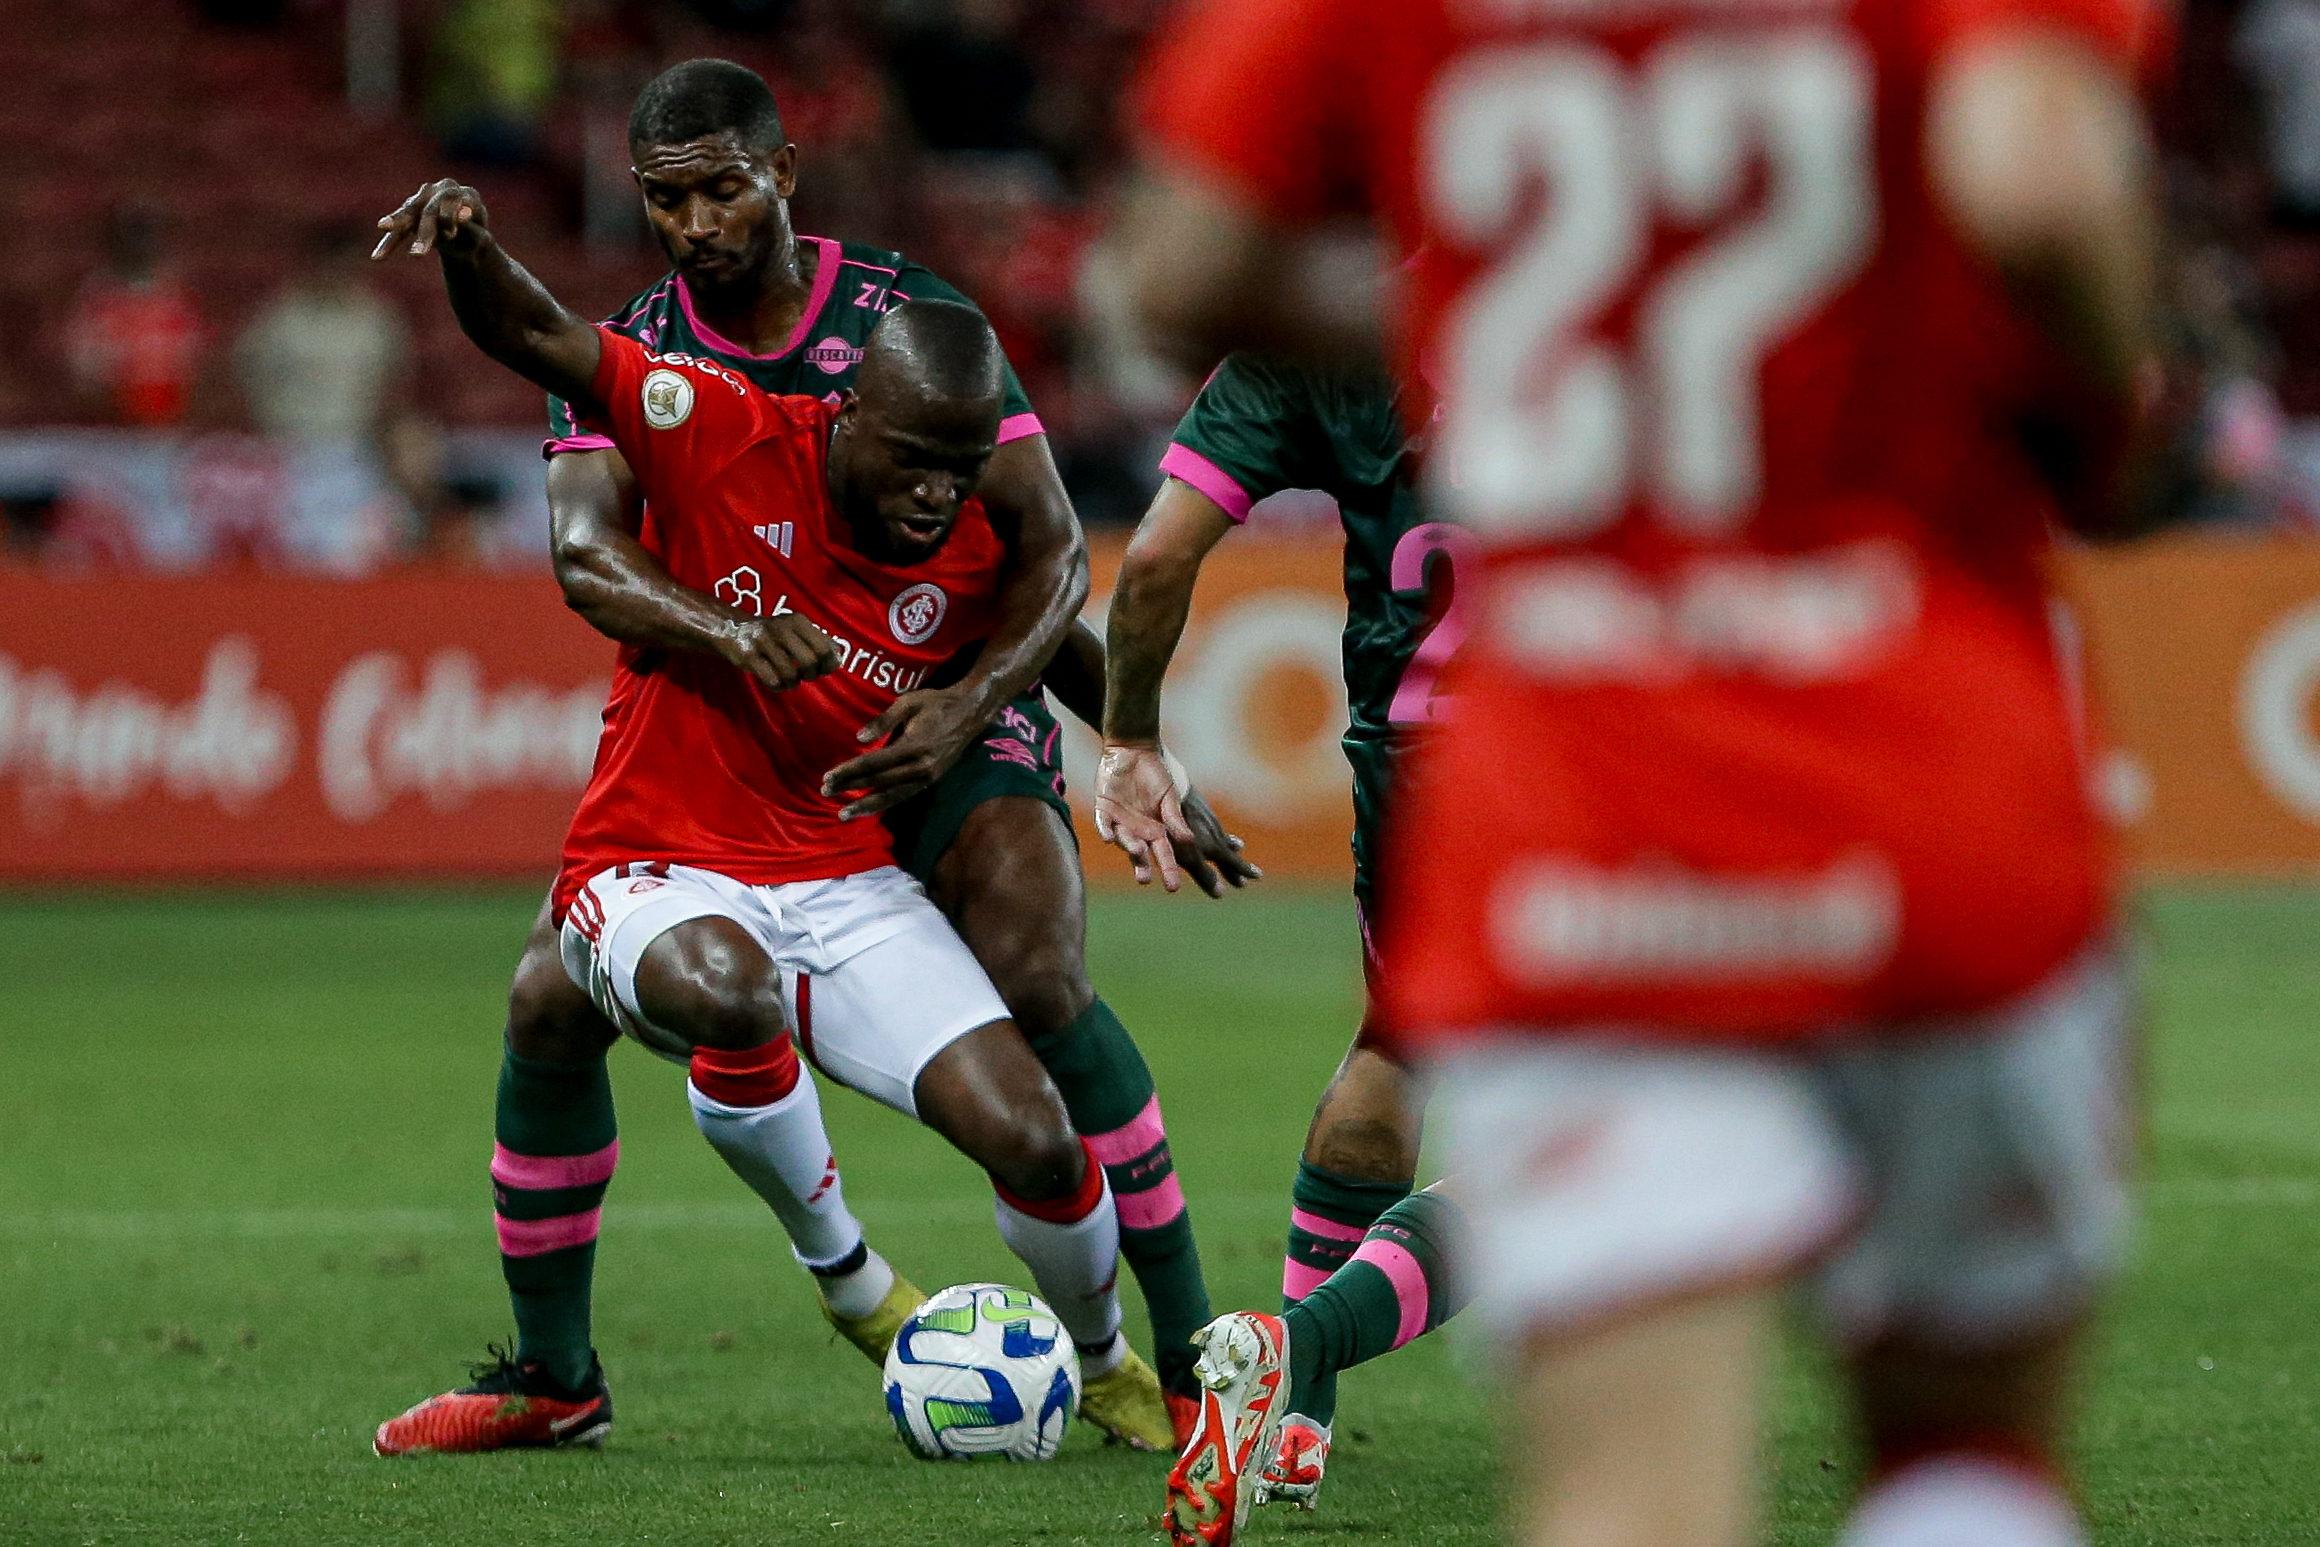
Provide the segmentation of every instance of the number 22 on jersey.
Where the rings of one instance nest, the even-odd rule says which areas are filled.
[[[1848,36],[1824,29],[1676,35],[1631,68],[1602,45],[1571,39],[1469,55],[1443,75],[1430,102],[1421,171],[1441,229],[1459,242],[1504,253],[1453,310],[1444,341],[1447,399],[1436,495],[1479,534],[1509,540],[1583,540],[1608,529],[1639,498],[1679,532],[1706,540],[1733,534],[1762,493],[1761,374],[1765,356],[1859,272],[1875,246],[1877,217],[1872,146],[1873,73],[1868,52]],[[1652,272],[1653,226],[1660,220],[1707,234],[1662,268]],[[1624,345],[1605,335],[1605,312],[1633,293],[1635,320]],[[1764,168],[1761,198],[1742,208],[1759,156]]]

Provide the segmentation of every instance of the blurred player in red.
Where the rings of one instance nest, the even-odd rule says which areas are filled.
[[[2085,1538],[2058,1469],[2072,1343],[2116,1261],[2125,1211],[2127,977],[2113,942],[2107,853],[2043,582],[2051,522],[2104,514],[2147,345],[2152,236],[2145,137],[2132,86],[2148,20],[2134,0],[1857,0],[1710,9],[1651,0],[1215,0],[1188,8],[1154,62],[1147,122],[1158,174],[1125,235],[1143,316],[1193,359],[1332,322],[1282,261],[1294,228],[1365,207],[1406,256],[1393,339],[1407,396],[1438,390],[1427,498],[1482,542],[1479,621],[1397,817],[1382,980],[1400,1044],[1429,1063],[1474,1229],[1462,1248],[1477,1321],[1501,1339],[1515,1377],[1521,1539],[1561,1547],[1720,1547],[1750,1538],[1760,1359],[1780,1285],[1810,1274],[1847,1361],[1874,1466],[1844,1538],[1850,1547],[2066,1547]],[[1203,1423],[1170,1481],[1177,1540],[1229,1541],[1278,1414],[1285,1335],[1278,1318],[1236,1312],[1205,1333]]]
[[[1097,1373],[1137,1372],[1157,1406],[1158,1385],[1119,1333],[1117,1216],[1103,1171],[980,966],[916,881],[898,868],[885,824],[851,817],[852,788],[827,773],[859,748],[856,730],[988,635],[1011,553],[972,494],[997,445],[1006,369],[995,336],[971,306],[930,298],[894,306],[868,335],[856,387],[837,402],[767,393],[725,365],[681,352],[664,353],[569,313],[497,245],[476,190],[443,181],[389,216],[379,250],[439,251],[454,314],[484,352],[562,398],[621,451],[651,511],[640,539],[678,581],[768,622],[758,671],[702,651],[626,646],[620,655],[594,772],[568,835],[554,895],[564,968],[613,1025],[691,1062],[694,1086],[708,1093],[769,1071],[799,1091],[798,1051],[835,1079],[934,1128],[992,1177],[1000,1229]],[[564,1444],[610,1427],[611,1411],[600,1368],[566,1391],[527,1390],[521,1368],[502,1367],[381,1427],[382,1455],[510,1443]],[[818,1110],[786,1114],[797,1158],[809,1170],[831,1165]],[[782,1217],[795,1239],[835,1205],[834,1167]],[[536,1229],[593,1231],[595,1221],[549,1216]]]

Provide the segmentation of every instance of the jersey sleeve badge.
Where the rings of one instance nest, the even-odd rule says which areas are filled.
[[[695,395],[693,385],[679,372],[663,368],[651,371],[644,377],[641,387],[642,412],[647,424],[656,429],[668,430],[682,424],[689,417],[694,405]]]

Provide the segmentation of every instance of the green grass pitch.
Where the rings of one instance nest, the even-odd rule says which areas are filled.
[[[216,895],[0,901],[0,1543],[762,1544],[1140,1543],[1153,1540],[1164,1464],[1074,1435],[1052,1466],[915,1463],[892,1436],[869,1367],[826,1333],[772,1223],[692,1133],[675,1071],[628,1047],[614,1054],[624,1142],[601,1245],[597,1337],[615,1386],[620,1424],[605,1452],[381,1462],[367,1448],[377,1421],[445,1385],[507,1325],[484,1180],[501,996],[534,896],[506,895]],[[2164,892],[2145,904],[2154,1021],[2151,1171],[2140,1259],[2105,1327],[2087,1400],[2081,1459],[2099,1542],[2255,1546],[2320,1541],[2320,894],[2255,889]],[[1337,900],[1277,893],[1229,901],[1100,898],[1092,948],[1097,979],[1153,1059],[1219,1303],[1271,1303],[1293,1156],[1314,1097],[1351,1029],[1357,994],[1349,911]],[[1332,1480],[1316,1515],[1257,1517],[1249,1541],[1496,1542],[1492,1407],[1445,1336],[1349,1376]],[[837,1091],[827,1099],[851,1194],[879,1244],[923,1285],[1021,1274],[992,1231],[987,1190],[965,1163],[894,1115]],[[1855,1464],[1818,1366],[1800,1344],[1783,1362],[1767,1441],[1775,1469],[1767,1538],[1784,1544],[1826,1541]]]

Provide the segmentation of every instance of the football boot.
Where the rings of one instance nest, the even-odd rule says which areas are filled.
[[[471,1366],[471,1384],[431,1398],[379,1426],[374,1437],[374,1452],[383,1457],[443,1453],[472,1453],[511,1448],[601,1447],[612,1426],[612,1407],[601,1367],[592,1357],[589,1375],[579,1388],[567,1388],[552,1377],[538,1360],[520,1361],[494,1346],[489,1360]]]
[[[1084,1379],[1078,1416],[1105,1433],[1109,1442],[1123,1443],[1135,1449],[1165,1453],[1172,1451],[1174,1431],[1170,1413],[1157,1376],[1152,1367],[1131,1349],[1125,1351],[1120,1364],[1106,1374]]]
[[[1255,1312],[1235,1312],[1219,1318],[1202,1330],[1196,1373],[1204,1389],[1195,1433],[1169,1474],[1165,1523],[1175,1547],[1227,1547],[1236,1537],[1254,1503],[1261,1472],[1273,1457],[1286,1393],[1289,1352],[1287,1327],[1279,1316]]]
[[[1256,1504],[1291,1503],[1306,1511],[1314,1510],[1331,1443],[1331,1427],[1294,1412],[1284,1418],[1272,1456],[1256,1486]]]
[[[912,1314],[929,1296],[897,1272],[889,1291],[875,1308],[860,1317],[844,1317],[816,1294],[823,1316],[834,1329],[882,1370],[895,1337]]]

